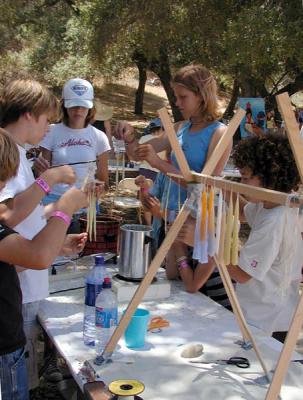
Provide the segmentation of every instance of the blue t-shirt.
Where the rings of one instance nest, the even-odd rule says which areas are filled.
[[[215,121],[206,127],[196,132],[190,132],[191,122],[186,121],[178,132],[178,139],[184,153],[190,169],[196,172],[201,172],[205,163],[210,142],[214,133],[220,126],[224,126],[221,122]],[[179,202],[181,206],[185,202],[187,195],[187,190],[178,185],[176,182],[172,181],[171,184],[168,203],[168,209],[173,210],[179,210]],[[175,154],[172,151],[171,157],[173,165],[179,169],[179,168]]]

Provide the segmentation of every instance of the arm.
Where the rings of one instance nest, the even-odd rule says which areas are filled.
[[[213,271],[215,266],[215,264],[212,259],[209,258],[209,262],[206,264],[198,264],[195,270],[188,268],[180,269],[179,272],[185,287],[186,291],[193,293],[197,292],[206,282]]]
[[[9,198],[0,204],[0,220],[6,225],[13,228],[26,218],[35,208],[40,202],[45,195],[45,193],[40,186],[35,183],[33,183],[30,187],[14,196],[13,198]],[[68,166],[61,167],[50,169],[44,172],[40,177],[42,179],[51,187],[55,184],[60,182],[70,184],[75,183],[75,175],[73,170]]]
[[[105,152],[100,155],[98,155],[97,159],[97,163],[96,178],[105,184],[105,188],[107,191],[109,184],[108,164],[108,152]]]
[[[210,157],[211,157],[214,151],[216,146],[226,131],[227,127],[225,126],[220,126],[214,133],[210,143],[207,155],[207,162]],[[215,169],[212,174],[212,175],[216,176],[220,176],[223,170],[230,155],[232,147],[232,141],[231,141],[220,160],[219,160]]]
[[[252,277],[244,271],[238,266],[231,265],[227,265],[229,274],[233,280],[234,279],[237,282],[241,284],[248,282]]]
[[[125,141],[126,145],[126,151],[129,158],[136,161],[140,160],[138,157],[137,150],[139,143],[139,139],[135,135],[135,131],[133,126],[124,121],[119,121],[114,130],[113,134],[117,139],[121,139]],[[166,135],[161,135],[160,137],[156,137],[149,141],[156,153],[166,150],[170,150],[171,149],[169,141]]]
[[[43,269],[47,268],[58,254],[63,245],[68,225],[65,221],[57,217],[51,217],[47,224],[32,240],[28,240],[16,234],[12,234],[0,241],[0,256],[2,261],[12,264],[16,264],[27,268],[36,269]],[[87,205],[87,195],[78,189],[72,188],[61,197],[57,204],[57,210],[62,211],[70,217],[78,209]]]

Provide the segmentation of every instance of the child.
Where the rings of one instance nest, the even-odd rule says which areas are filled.
[[[57,110],[57,102],[54,96],[40,83],[32,80],[17,80],[9,83],[3,88],[0,107],[1,111],[1,124],[16,142],[19,151],[20,163],[17,175],[8,181],[5,187],[0,194],[0,219],[8,226],[26,238],[31,239],[44,228],[46,223],[44,207],[40,203],[43,198],[54,184],[63,183],[68,185],[74,183],[75,175],[70,166],[48,169],[39,178],[35,180],[29,163],[26,157],[25,143],[36,145],[44,136],[48,130],[48,120]],[[40,300],[48,296],[48,270],[39,271],[26,270],[19,273],[20,284],[22,291],[24,327],[27,336],[28,365],[30,376],[31,388],[38,386],[38,378],[36,352],[36,342],[38,334],[38,326],[36,319]],[[57,208],[56,204],[51,204],[45,212],[49,213]],[[81,238],[81,235],[73,238]]]
[[[177,72],[172,80],[172,85],[176,99],[176,104],[179,108],[185,120],[180,126],[177,132],[179,142],[182,147],[190,169],[200,173],[205,163],[226,130],[226,126],[218,121],[220,115],[217,94],[217,87],[215,79],[208,69],[200,65],[191,64],[182,68]],[[165,174],[170,173],[180,174],[175,154],[171,155],[172,163],[163,160],[156,154],[164,150],[171,151],[171,147],[167,137],[155,138],[147,144],[138,145],[134,135],[134,129],[129,125],[122,122],[116,128],[116,135],[126,141],[128,155],[135,160],[146,160],[153,167]],[[174,260],[168,264],[166,272],[169,279],[174,279],[180,274],[183,280],[183,272],[190,267],[186,256],[187,246],[180,242],[175,242],[168,256]],[[176,179],[171,184],[168,192],[168,215],[176,215],[180,207],[184,202],[187,196],[186,184]],[[214,175],[220,175],[230,154],[231,144],[215,168]],[[181,189],[178,183],[182,183]]]
[[[258,327],[282,342],[284,342],[291,319],[299,298],[299,287],[303,254],[303,246],[298,217],[298,209],[278,205],[268,202],[262,203],[249,198],[249,202],[244,206],[244,214],[251,230],[247,241],[241,250],[238,266],[228,265],[230,276],[238,282],[236,291],[245,316],[250,324]],[[265,137],[251,137],[240,142],[235,149],[233,156],[235,166],[240,169],[242,183],[289,193],[297,188],[300,179],[291,149],[287,138],[276,134],[269,134]]]
[[[75,78],[66,82],[63,88],[62,95],[61,110],[63,118],[62,122],[50,126],[50,131],[39,144],[42,150],[42,159],[38,158],[35,165],[38,169],[38,173],[43,171],[50,165],[54,166],[75,163],[72,167],[76,175],[76,186],[80,189],[90,168],[95,174],[97,179],[103,182],[108,186],[108,153],[110,149],[109,141],[105,133],[91,125],[94,120],[95,113],[94,100],[94,92],[92,84],[85,79]],[[57,200],[67,189],[66,185],[61,184],[54,187],[50,196],[48,196],[46,204]]]
[[[0,227],[0,335],[0,381],[1,385],[0,398],[7,400],[15,399],[28,400],[27,370],[24,357],[25,335],[23,330],[22,307],[22,296],[18,278],[14,264],[38,270],[48,267],[63,246],[68,223],[73,212],[87,204],[87,199],[83,192],[73,188],[66,193],[56,205],[56,211],[49,220],[46,226],[31,240],[25,239],[1,222]],[[0,128],[0,190],[2,190],[7,180],[15,177],[18,172],[19,158],[19,151],[15,143],[4,130]],[[83,235],[72,250],[81,249],[87,237]],[[41,188],[35,186],[42,192]]]

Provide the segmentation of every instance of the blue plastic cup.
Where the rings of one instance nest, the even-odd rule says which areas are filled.
[[[140,308],[138,308],[133,315],[128,325],[124,335],[125,343],[128,348],[137,348],[144,347],[150,314],[148,310]]]

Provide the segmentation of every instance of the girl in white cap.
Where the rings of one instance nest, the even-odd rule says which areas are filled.
[[[90,124],[94,121],[95,114],[94,99],[94,91],[91,83],[84,79],[76,78],[70,80],[64,85],[62,95],[62,122],[51,126],[49,132],[45,137],[40,144],[42,151],[42,156],[37,159],[35,163],[35,169],[38,175],[47,168],[51,166],[70,164],[74,170],[77,176],[76,187],[80,188],[84,180],[88,173],[89,169],[93,169],[97,179],[104,182],[106,188],[108,185],[108,153],[110,150],[110,145],[106,134]],[[45,198],[45,204],[56,201],[67,190],[68,186],[63,184],[59,184],[54,186],[50,195]]]

